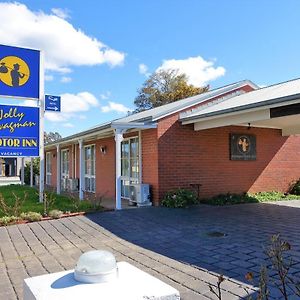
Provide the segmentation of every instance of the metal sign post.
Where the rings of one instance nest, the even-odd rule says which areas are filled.
[[[44,153],[44,106],[45,108],[44,101],[44,53],[45,52],[41,51],[40,56],[40,95],[39,99],[40,115],[40,144],[39,142],[40,148],[40,168],[39,197],[39,201],[42,202],[44,201],[44,174],[45,170]]]

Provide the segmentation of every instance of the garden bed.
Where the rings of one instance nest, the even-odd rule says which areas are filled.
[[[37,190],[28,186],[14,185],[7,186],[0,186],[0,226],[4,226],[14,224],[19,224],[37,221],[56,219],[74,216],[78,215],[82,215],[88,212],[103,210],[103,208],[100,203],[99,199],[79,200],[77,195],[59,195],[49,192],[45,192],[44,197],[44,202],[39,202],[39,195]]]

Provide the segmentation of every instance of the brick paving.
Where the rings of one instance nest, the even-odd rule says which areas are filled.
[[[201,269],[205,269],[209,272],[223,274],[232,279],[246,283],[245,275],[249,270],[254,274],[255,278],[254,284],[258,284],[259,272],[262,264],[270,268],[270,262],[264,251],[272,235],[280,233],[282,238],[288,241],[292,246],[291,256],[293,260],[293,266],[290,273],[299,278],[300,274],[300,200],[271,203],[248,204],[218,207],[203,205],[189,209],[146,208],[135,211],[129,210],[118,212],[113,212],[102,215],[89,215],[90,219],[122,238],[137,245],[175,260]],[[282,299],[275,288],[271,287],[273,299]],[[223,237],[214,237],[209,234],[218,231],[227,235]],[[270,274],[274,277],[274,273],[270,269]]]
[[[294,274],[300,272],[300,236],[298,227],[300,214],[300,209],[296,207],[289,207],[265,204],[252,204],[223,207],[200,206],[192,209],[175,210],[163,208],[146,208],[91,214],[86,217],[81,216],[5,227],[0,227],[0,299],[22,299],[22,286],[24,278],[73,268],[80,254],[91,249],[105,249],[114,253],[118,261],[126,261],[157,277],[180,291],[182,298],[187,300],[200,299],[216,299],[209,290],[209,284],[215,284],[219,273],[225,274],[227,280],[223,283],[224,294],[222,299],[242,299],[247,295],[245,288],[251,293],[255,290],[245,283],[244,274],[250,270],[257,272],[260,264],[266,262],[262,246],[273,233],[280,233],[291,242],[293,255],[296,259],[293,269]],[[210,237],[207,232],[220,231],[226,233],[226,237]],[[277,298],[274,290],[273,298]]]

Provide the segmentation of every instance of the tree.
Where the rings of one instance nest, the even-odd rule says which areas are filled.
[[[26,162],[24,169],[24,180],[25,184],[30,184],[31,162]],[[33,164],[33,184],[35,184],[35,175],[39,175],[39,168],[40,158],[35,158],[32,160]]]
[[[178,74],[177,70],[168,69],[170,70],[160,70],[154,73],[145,81],[140,89],[138,89],[138,95],[135,99],[134,103],[137,107],[134,112],[134,113],[142,111],[156,107],[182,99],[203,93],[209,91],[209,85],[202,87],[197,87],[188,83],[188,77],[184,74]]]
[[[50,133],[44,132],[44,140],[45,144],[46,144],[57,141],[58,140],[62,138],[62,136],[57,132],[48,132]]]

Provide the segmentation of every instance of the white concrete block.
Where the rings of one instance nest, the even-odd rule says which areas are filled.
[[[73,270],[43,275],[25,279],[24,282],[24,300],[66,300],[70,299],[99,300],[146,300],[176,300],[180,299],[180,295],[177,290],[145,272],[133,266],[126,262],[118,262],[118,278],[111,282],[88,284],[75,281]]]

